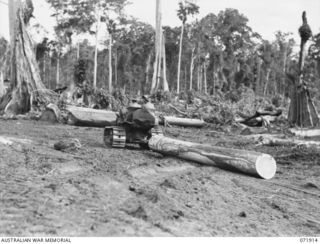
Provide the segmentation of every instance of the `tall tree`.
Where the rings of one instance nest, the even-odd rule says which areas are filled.
[[[199,14],[199,6],[191,2],[184,0],[179,2],[179,8],[177,11],[178,18],[180,19],[182,24],[181,27],[181,32],[179,46],[179,57],[178,61],[177,78],[177,93],[181,92],[180,91],[180,78],[181,62],[182,44],[184,32],[185,25],[187,21],[188,16],[197,14],[198,12]]]
[[[112,52],[113,36],[114,32],[115,34],[116,28],[116,23],[111,19],[110,18],[107,24],[108,34],[109,39],[108,42],[109,58],[108,62],[109,78],[108,86],[110,94],[112,91],[112,76],[113,72],[112,63]]]
[[[41,80],[40,74],[34,51],[33,42],[30,37],[28,28],[29,26],[29,21],[32,15],[33,9],[32,0],[13,0],[9,2],[9,14],[11,53],[11,98],[7,104],[3,103],[1,105],[1,110],[8,114],[19,114],[29,112],[34,101],[42,101],[47,100],[48,92]]]
[[[54,8],[57,12],[54,14],[59,16],[57,26],[56,28],[65,32],[70,40],[74,34],[86,33],[95,34],[96,40],[96,50],[94,56],[94,79],[93,83],[94,89],[96,89],[97,79],[97,72],[98,44],[99,31],[103,22],[105,26],[109,18],[110,12],[114,12],[118,14],[122,11],[123,7],[127,4],[127,0],[80,0],[82,1],[74,0],[67,0],[63,1],[57,0],[47,0]]]
[[[165,39],[163,34],[162,23],[162,19],[161,0],[157,0],[156,3],[156,20],[155,41],[155,58],[154,65],[152,82],[151,87],[151,93],[155,93],[160,87],[160,81],[162,77],[162,87],[164,91],[169,91],[169,88],[166,75],[165,49]]]

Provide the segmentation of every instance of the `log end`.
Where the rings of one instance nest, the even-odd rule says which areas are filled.
[[[276,172],[276,162],[274,158],[270,155],[266,154],[259,155],[256,161],[256,170],[259,176],[264,179],[269,179],[273,178]]]

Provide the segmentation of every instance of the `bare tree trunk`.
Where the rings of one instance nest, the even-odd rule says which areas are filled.
[[[148,56],[147,63],[146,63],[145,78],[145,83],[147,84],[151,83],[150,82],[149,76],[151,68],[152,52],[150,52]]]
[[[265,98],[267,91],[267,87],[268,89],[270,75],[271,69],[269,68],[267,68],[266,80],[264,88],[263,95]]]
[[[56,88],[59,88],[63,85],[60,83],[60,58],[59,54],[57,58],[56,73]]]
[[[8,1],[9,11],[9,23],[10,37],[11,57],[10,68],[11,72],[10,76],[10,80],[13,86],[14,86],[18,85],[13,82],[16,82],[16,67],[15,62],[12,61],[12,59],[15,59],[15,49],[14,51],[15,44],[16,30],[17,8],[17,4],[18,4],[17,0],[10,0],[12,1]]]
[[[117,48],[115,51],[115,56],[114,67],[115,77],[115,81],[114,84],[116,88],[118,81],[117,63],[118,63]]]
[[[48,72],[49,80],[49,89],[52,89],[54,86],[53,81],[54,83],[54,79],[51,79],[51,75],[52,71],[51,66],[52,68],[52,59],[49,55],[50,60],[49,58],[49,62]]]
[[[177,80],[177,93],[181,92],[180,91],[180,76],[181,62],[182,46],[183,37],[184,31],[184,24],[182,24],[181,29],[181,33],[179,47],[179,54],[178,63]]]
[[[46,54],[45,52],[42,58],[42,77],[41,77],[44,84],[46,85],[46,79],[45,75],[46,71],[46,61],[45,56],[46,58]]]
[[[282,89],[285,87],[286,81],[286,69],[287,59],[288,47],[289,43],[286,43],[285,46],[283,61],[283,75],[281,87],[280,92],[282,94],[284,94],[284,90],[286,89]]]
[[[36,61],[33,45],[33,41],[31,39],[27,29],[29,20],[32,14],[29,7],[27,7],[26,2],[21,3],[21,0],[9,1],[9,10],[10,29],[12,50],[11,65],[11,82],[12,82],[11,86],[13,89],[12,94],[12,98],[5,107],[4,112],[8,114],[19,114],[28,112],[31,109],[32,101],[36,100],[43,102],[48,102],[48,94],[49,94],[41,80],[39,67]],[[32,2],[28,2],[28,4],[32,4]]]
[[[109,92],[111,95],[112,91],[112,36],[110,32],[109,34]]]
[[[97,87],[97,68],[98,64],[97,60],[98,54],[98,41],[99,35],[100,19],[100,10],[98,10],[97,17],[96,33],[95,40],[95,44],[94,61],[94,70],[93,87],[95,91]]]
[[[159,54],[157,50],[156,52],[155,59],[153,67],[153,71],[154,69],[153,75],[151,87],[151,94],[155,93],[156,89],[157,77],[157,69],[159,60],[158,58]]]
[[[159,36],[160,40],[159,47],[158,64],[157,62],[158,66],[157,69],[156,86],[156,90],[158,90],[160,86],[161,77],[161,73],[162,55],[162,32],[160,29],[160,38]]]
[[[162,34],[162,54],[163,70],[163,88],[164,92],[168,92],[169,91],[168,80],[167,82],[166,66],[166,59],[165,42],[165,38],[163,32]]]
[[[189,90],[192,90],[193,84],[193,75],[194,65],[194,61],[195,57],[194,56],[195,46],[192,50],[191,58],[190,67],[190,77]]]
[[[204,68],[202,63],[200,67],[200,89],[199,89],[201,93],[203,90],[203,79],[204,77],[203,72]]]
[[[198,65],[197,68],[197,91],[200,91],[200,81],[201,77],[200,72],[200,65]]]
[[[5,93],[5,90],[3,77],[3,73],[4,72],[0,71],[0,100]]]
[[[256,94],[260,95],[261,94],[260,91],[260,86],[261,80],[260,82],[261,72],[261,60],[258,56],[257,61],[257,70],[256,85]]]
[[[155,57],[154,66],[153,77],[151,87],[151,93],[153,93],[155,92],[157,88],[158,75],[159,59],[160,61],[159,56],[161,56],[160,49],[161,49],[160,44],[161,40],[160,40],[162,32],[161,31],[161,0],[157,0],[156,3],[156,22],[155,45]]]
[[[80,44],[78,40],[77,43],[77,54],[76,59],[79,60],[80,56]]]
[[[204,93],[207,94],[207,67],[205,63],[204,66]]]

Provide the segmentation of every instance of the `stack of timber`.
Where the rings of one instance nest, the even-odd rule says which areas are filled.
[[[161,153],[165,155],[169,155],[188,160],[207,165],[217,166],[221,168],[240,172],[265,179],[270,179],[276,174],[276,160],[270,155],[252,151],[247,151],[235,149],[225,148],[205,144],[201,144],[173,139],[159,135],[155,135],[149,141],[149,145],[150,149]]]
[[[71,106],[67,106],[66,109],[68,112],[68,122],[66,122],[70,125],[82,126],[95,127],[103,127],[107,126],[116,125],[117,115],[117,113],[112,111],[100,110],[88,108]]]

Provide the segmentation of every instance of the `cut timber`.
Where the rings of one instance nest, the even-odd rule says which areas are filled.
[[[12,146],[14,143],[27,144],[31,144],[32,142],[31,140],[18,138],[4,136],[0,136],[0,143],[6,145]]]
[[[149,141],[149,147],[153,150],[162,153],[162,154],[175,156],[180,158],[197,162],[203,164],[216,166],[221,168],[240,171],[244,173],[260,177],[264,179],[270,179],[275,175],[276,169],[276,160],[270,155],[252,151],[246,151],[234,149],[218,147],[205,144],[201,144],[177,140],[161,136],[153,136]]]
[[[164,116],[163,123],[165,124],[174,125],[190,127],[202,127],[205,125],[205,121],[198,119],[182,118],[170,116]]]
[[[50,103],[52,104],[50,104],[46,106],[46,110],[43,111],[41,115],[40,120],[44,121],[48,121],[51,122],[56,123],[61,121],[61,112],[57,105]]]
[[[117,117],[117,113],[110,111],[93,109],[89,108],[77,107],[71,106],[67,106],[66,110],[68,111],[68,124],[73,125],[82,126],[97,127],[101,127],[115,125]]]
[[[311,141],[299,140],[291,138],[279,138],[274,135],[252,135],[250,136],[243,136],[248,139],[252,139],[253,140],[257,143],[261,145],[274,146],[283,146],[287,147],[304,146],[308,148],[320,148],[320,141]]]
[[[290,132],[296,136],[303,137],[320,137],[320,129],[297,129],[291,128],[293,129],[289,129]]]

